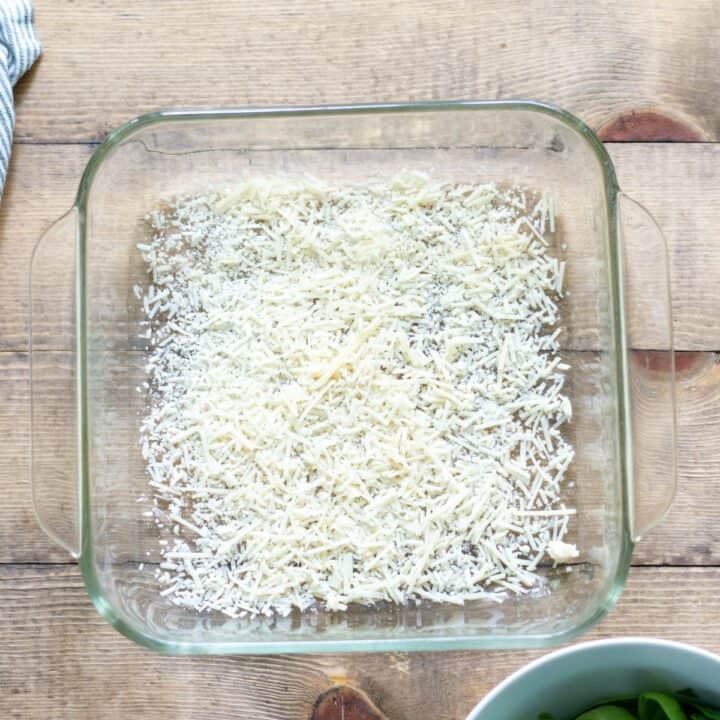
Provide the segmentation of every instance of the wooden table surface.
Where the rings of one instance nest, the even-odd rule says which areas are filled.
[[[578,2],[518,0],[448,2],[424,0],[193,2],[189,0],[36,0],[36,20],[46,54],[16,89],[18,116],[12,168],[0,211],[0,687],[0,718],[91,720],[133,718],[297,720],[310,718],[318,695],[339,683],[363,689],[389,720],[459,720],[497,682],[540,652],[486,652],[258,657],[164,657],[139,648],[112,630],[90,605],[76,565],[44,536],[32,514],[29,485],[28,270],[32,245],[53,220],[70,207],[81,172],[95,145],[116,125],[141,112],[171,106],[199,107],[463,98],[537,98],[561,105],[603,131],[622,187],[655,214],[671,245],[675,330],[679,354],[679,492],[669,518],[637,547],[628,586],[617,608],[588,637],[642,634],[688,641],[720,653],[720,529],[717,506],[720,489],[720,149],[720,3],[711,0]]]

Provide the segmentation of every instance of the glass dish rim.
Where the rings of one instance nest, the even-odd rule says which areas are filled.
[[[87,592],[100,615],[122,634],[145,648],[173,655],[260,654],[517,649],[543,648],[570,641],[596,624],[612,609],[624,588],[634,545],[629,528],[630,516],[630,463],[628,378],[621,255],[618,249],[617,197],[620,191],[613,164],[601,140],[586,123],[562,108],[535,100],[459,100],[443,101],[199,109],[175,109],[155,111],[136,116],[111,132],[90,157],[78,187],[75,203],[78,213],[76,265],[76,289],[77,418],[79,449],[81,551],[78,560]],[[615,575],[609,582],[609,592],[589,616],[573,627],[552,634],[450,636],[329,640],[217,641],[175,641],[148,635],[124,620],[104,598],[93,564],[89,494],[87,400],[86,312],[85,301],[86,275],[85,263],[87,199],[97,170],[112,150],[126,139],[148,126],[178,121],[404,113],[493,110],[522,110],[551,116],[579,134],[593,150],[602,168],[608,224],[611,334],[614,342],[616,365],[616,397],[618,404],[619,477],[622,496],[622,536]]]

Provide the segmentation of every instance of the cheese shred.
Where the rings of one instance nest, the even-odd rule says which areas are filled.
[[[339,612],[352,603],[463,602],[531,591],[543,583],[539,563],[576,558],[577,550],[561,541],[575,512],[562,503],[563,482],[574,452],[562,434],[572,409],[563,389],[568,365],[559,361],[559,308],[565,265],[549,254],[555,204],[549,198],[487,184],[441,184],[420,173],[404,172],[387,181],[364,185],[327,185],[310,178],[262,178],[247,180],[231,190],[177,198],[149,215],[150,239],[137,247],[149,269],[149,285],[137,289],[149,333],[148,404],[141,428],[141,446],[156,504],[156,522],[165,528],[159,577],[163,594],[179,605],[236,616],[280,613],[317,607]]]

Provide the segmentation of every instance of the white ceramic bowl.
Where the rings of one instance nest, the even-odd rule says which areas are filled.
[[[650,690],[669,691],[691,688],[710,705],[720,706],[720,656],[681,643],[647,638],[627,638],[584,643],[557,651],[532,662],[503,681],[474,708],[466,720],[535,720],[540,712],[548,712],[558,720],[573,718],[594,703],[615,695],[636,694]]]

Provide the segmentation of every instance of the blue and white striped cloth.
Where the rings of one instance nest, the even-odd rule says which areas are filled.
[[[4,188],[12,146],[15,116],[12,88],[20,77],[27,71],[39,56],[42,50],[33,25],[33,9],[31,0],[0,0],[0,177],[0,194]]]

